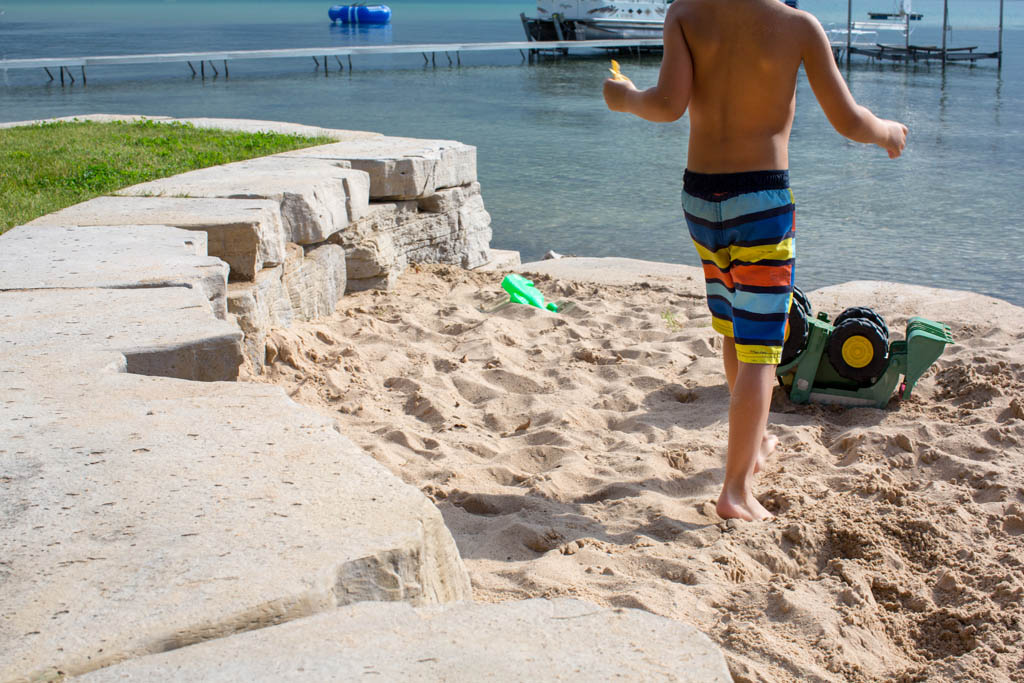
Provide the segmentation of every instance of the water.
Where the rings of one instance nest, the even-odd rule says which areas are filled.
[[[606,110],[599,93],[607,62],[600,54],[524,65],[518,53],[463,53],[461,67],[425,66],[420,55],[359,57],[354,72],[314,73],[312,60],[230,63],[231,79],[193,80],[186,65],[93,68],[87,86],[51,84],[41,71],[0,72],[0,122],[96,112],[271,119],[416,137],[455,139],[478,146],[479,173],[494,229],[493,247],[520,250],[525,261],[540,258],[546,250],[589,256],[623,256],[698,265],[678,207],[688,121],[657,125]],[[911,130],[906,156],[894,163],[880,149],[847,142],[829,127],[804,79],[800,81],[791,150],[792,181],[798,204],[798,284],[807,289],[854,279],[878,279],[980,291],[1024,306],[1024,228],[1015,202],[1024,189],[1024,154],[1024,0],[1006,0],[1003,65],[1000,73],[992,60],[973,67],[871,65],[862,58],[844,71],[856,99],[880,115],[905,121]],[[511,0],[391,0],[392,27],[354,30],[330,26],[326,13],[331,2],[313,3],[304,0],[171,2],[0,0],[0,58],[233,49],[258,49],[384,43],[522,40],[519,12],[531,13],[531,3]],[[997,33],[967,28],[998,24],[998,0],[951,0],[952,45],[979,45],[980,50],[995,50]],[[926,19],[915,23],[914,43],[939,43],[942,2],[920,0],[913,5]],[[624,71],[643,87],[656,81],[658,57],[621,59]],[[846,3],[841,0],[801,0],[822,22],[846,23]],[[856,0],[853,17],[865,19],[867,10],[889,10],[891,0]]]

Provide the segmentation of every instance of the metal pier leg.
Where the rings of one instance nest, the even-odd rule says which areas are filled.
[[[320,65],[319,61],[318,61],[317,57],[313,56],[312,58],[315,63],[316,67],[316,70],[319,71]]]
[[[64,86],[64,68],[62,65],[59,72],[60,74],[60,79],[62,87]]]
[[[456,51],[457,62],[460,67],[461,65],[461,59],[460,52]]]
[[[189,67],[192,72],[193,77],[194,77],[198,74],[189,60],[187,63]]]
[[[431,60],[432,66],[436,66],[436,53],[432,52],[431,55]]]
[[[349,69],[350,74],[352,70],[352,64],[351,55],[348,55],[348,60],[347,58]]]
[[[424,59],[425,63],[425,65],[428,65],[429,64],[429,60],[427,57],[426,53],[424,52],[425,53],[421,53]]]
[[[53,75],[52,74],[47,67],[43,67],[45,72],[48,74],[50,81],[53,81],[54,79]]]
[[[229,78],[228,64],[226,58],[223,62],[223,66],[225,70],[225,74],[226,78]]]
[[[75,80],[71,71],[69,67],[63,67],[66,69],[68,77],[69,77],[72,83],[72,85],[75,81]]]
[[[201,79],[205,81],[205,63],[201,59],[200,64],[200,71]]]
[[[83,81],[83,85],[87,85],[86,75],[86,71],[84,65],[82,65],[81,68],[81,74]]]
[[[339,67],[339,71],[344,71],[344,67],[338,55],[335,55],[336,61],[338,63]]]
[[[453,65],[450,55],[446,50],[445,53],[449,63],[449,67]]]
[[[219,72],[216,68],[212,61],[209,61],[210,65],[214,72],[215,76],[219,76]]]
[[[328,60],[326,55],[324,55],[323,58],[324,72],[325,78],[328,77],[329,70],[328,65]]]

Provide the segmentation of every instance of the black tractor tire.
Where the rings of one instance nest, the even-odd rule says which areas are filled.
[[[804,311],[808,319],[812,318],[812,309],[811,304],[808,298],[799,288],[794,286],[793,289],[793,302],[800,306]]]
[[[887,331],[871,320],[863,317],[847,317],[836,325],[828,341],[827,350],[830,362],[840,376],[856,382],[861,386],[870,386],[886,369],[889,358]]]
[[[837,316],[832,324],[837,326],[847,319],[864,319],[876,324],[885,335],[886,344],[888,344],[889,338],[889,330],[883,317],[873,309],[868,307],[849,307]]]
[[[787,332],[783,346],[780,364],[785,365],[796,359],[806,346],[810,335],[809,310],[804,309],[796,295],[797,291],[794,287],[794,294],[788,315]]]

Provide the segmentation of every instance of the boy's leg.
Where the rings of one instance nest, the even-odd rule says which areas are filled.
[[[723,363],[727,380],[730,396],[734,395],[739,362],[736,353],[735,340],[731,337],[723,335]],[[764,469],[768,456],[777,448],[778,438],[774,435],[768,433],[765,429],[761,438],[758,455],[754,467],[754,474]],[[769,403],[771,395],[771,386],[769,386]]]
[[[725,482],[718,504],[718,513],[726,518],[763,519],[771,516],[752,495],[752,477],[778,442],[776,437],[764,434],[776,366],[780,358],[793,281],[794,243],[794,203],[786,171],[765,171],[731,174],[699,174],[687,170],[684,174],[683,206],[688,228],[702,262],[713,329],[724,336],[723,359],[730,392],[730,429]]]
[[[734,338],[730,336],[723,336],[723,363],[730,395],[734,393],[734,387],[737,373],[738,365]]]
[[[737,366],[735,380],[731,394],[729,416],[729,432],[725,480],[722,492],[718,500],[716,510],[722,518],[738,518],[750,521],[767,519],[772,516],[754,497],[752,490],[754,473],[762,456],[765,429],[775,377],[775,366],[768,364],[754,364],[740,361]]]

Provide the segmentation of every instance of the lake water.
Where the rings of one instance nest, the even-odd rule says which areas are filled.
[[[688,121],[657,125],[606,110],[599,92],[608,61],[598,53],[524,63],[518,52],[462,54],[462,66],[425,66],[420,55],[359,57],[353,71],[316,73],[311,59],[229,63],[231,78],[193,79],[186,65],[90,68],[88,85],[49,83],[43,71],[0,71],[0,122],[87,113],[118,113],[270,119],[415,137],[454,139],[478,146],[479,174],[494,229],[493,247],[519,250],[524,260],[538,259],[548,250],[587,256],[623,256],[698,265],[678,207]],[[882,116],[906,121],[911,131],[905,157],[891,162],[882,150],[846,141],[831,129],[802,78],[791,145],[791,177],[798,205],[798,284],[807,289],[853,279],[880,279],[980,291],[1024,306],[1024,222],[1015,203],[1024,193],[1024,0],[1006,0],[1003,69],[990,60],[975,67],[873,64],[860,57],[843,71],[857,100]],[[329,24],[326,3],[302,0],[171,2],[0,0],[0,58],[328,46],[355,44],[522,40],[519,12],[533,13],[531,3],[502,0],[429,2],[414,0],[389,0],[394,15],[391,27],[351,30]],[[998,25],[999,0],[950,0],[951,45],[978,45],[981,50],[996,49],[996,31],[971,29]],[[931,0],[913,5],[926,18],[915,24],[914,43],[938,44],[943,4]],[[659,57],[620,58],[624,72],[643,88],[656,80]],[[802,0],[801,5],[826,23],[846,23],[846,3],[839,0]],[[865,18],[868,10],[891,10],[891,0],[855,1],[853,18]]]

